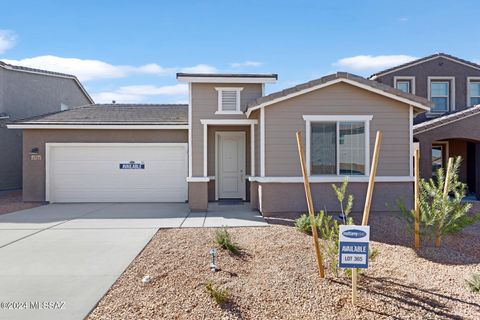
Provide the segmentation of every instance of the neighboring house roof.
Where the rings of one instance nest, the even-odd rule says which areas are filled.
[[[189,82],[203,82],[216,83],[214,82],[223,83],[270,83],[275,82],[279,79],[277,74],[239,74],[213,73],[209,74],[205,73],[177,73],[176,76],[178,81]]]
[[[446,125],[450,124],[457,121],[462,120],[475,115],[480,115],[480,105],[476,105],[476,106],[461,110],[455,111],[450,112],[443,115],[434,119],[417,124],[413,126],[413,131],[414,135],[418,134]]]
[[[411,105],[425,111],[429,111],[433,104],[425,98],[419,97],[412,94],[401,91],[387,85],[352,74],[344,72],[336,72],[338,73],[328,75],[318,79],[314,80],[277,92],[268,95],[257,99],[248,105],[247,116],[249,116],[251,112],[262,107],[276,103],[309,92],[331,85],[341,82],[344,82],[373,92]]]
[[[448,54],[442,53],[437,53],[419,59],[390,68],[376,73],[372,75],[368,78],[373,80],[379,77],[396,71],[416,65],[429,61],[440,58],[444,58],[476,69],[480,70],[480,65],[476,63],[456,57]]]
[[[13,122],[8,125],[9,128],[33,128],[40,125],[52,127],[69,125],[84,126],[95,126],[102,125],[106,126],[115,125],[129,126],[142,125],[179,125],[188,126],[188,105],[180,104],[93,104],[67,110],[34,117]]]
[[[93,99],[90,96],[86,90],[78,79],[75,75],[68,74],[44,70],[32,68],[20,66],[8,64],[1,61],[0,62],[0,67],[9,70],[21,72],[25,72],[30,73],[56,77],[71,79],[75,81],[87,98],[91,103],[94,103]]]

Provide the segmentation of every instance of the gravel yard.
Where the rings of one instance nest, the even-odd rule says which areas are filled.
[[[43,203],[35,202],[22,202],[22,190],[14,190],[12,191],[0,191],[0,215],[3,214],[17,211],[31,208],[43,205]]]
[[[149,244],[114,285],[88,319],[448,319],[478,319],[480,314],[480,295],[470,292],[465,285],[465,279],[474,272],[480,272],[480,224],[469,227],[460,234],[445,239],[442,248],[424,247],[416,253],[410,246],[412,242],[406,233],[403,222],[389,214],[371,214],[372,247],[378,249],[380,253],[360,278],[358,304],[355,308],[350,304],[351,290],[349,277],[334,277],[327,271],[327,280],[319,280],[311,238],[286,225],[274,225],[262,228],[238,228],[229,230],[234,240],[242,249],[241,256],[232,256],[223,250],[219,250],[218,264],[221,271],[213,274],[209,269],[209,250],[213,245],[213,229],[180,229],[160,230]],[[206,294],[204,284],[211,280],[215,285],[230,290],[231,302],[220,307]],[[143,284],[141,280],[146,274],[154,277],[150,283]]]

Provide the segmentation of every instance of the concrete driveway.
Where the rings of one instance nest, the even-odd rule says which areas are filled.
[[[109,204],[102,203],[90,204],[52,204],[0,216],[0,319],[82,319],[86,316],[153,236],[159,228],[207,226],[234,225],[267,225],[262,218],[239,208],[235,211],[227,210],[222,213],[214,210],[210,221],[206,213],[190,215],[186,204],[168,203]]]

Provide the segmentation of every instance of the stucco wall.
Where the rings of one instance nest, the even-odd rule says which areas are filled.
[[[75,81],[71,79],[7,70],[0,68],[0,113],[5,113],[11,117],[8,121],[21,119],[57,111],[60,111],[60,105],[63,103],[71,107],[89,104],[90,102]],[[0,149],[2,156],[0,159],[0,189],[19,188],[22,186],[22,163],[20,160],[22,157],[22,132],[18,130],[6,132],[9,129],[0,127]]]
[[[187,130],[53,130],[31,129],[29,130],[24,130],[23,137],[23,201],[45,201],[45,143],[73,142],[82,143],[188,143],[188,135]],[[41,156],[41,160],[30,160],[30,151],[33,147],[37,147]]]
[[[370,153],[373,154],[376,133],[377,129],[382,131],[383,137],[377,173],[378,176],[409,176],[409,152],[410,143],[409,130],[409,106],[393,100],[344,83],[339,83],[265,107],[265,164],[266,176],[301,176],[295,133],[300,130],[303,135],[305,144],[306,134],[306,123],[302,116],[307,115],[374,115],[370,123]]]
[[[428,76],[438,76],[455,77],[455,106],[457,110],[463,109],[468,105],[467,96],[467,77],[472,76],[480,76],[480,70],[453,61],[442,57],[421,63],[404,69],[398,70],[383,76],[377,78],[376,81],[392,86],[394,86],[394,76],[415,76],[415,94],[428,99]],[[416,117],[416,122],[424,121],[426,117],[424,113]]]
[[[209,83],[193,83],[191,95],[192,103],[192,144],[191,148],[192,152],[192,176],[203,176],[203,126],[200,121],[202,119],[246,119],[245,114],[237,115],[228,115],[214,114],[218,109],[218,93],[215,87],[242,87],[241,96],[241,109],[245,110],[248,103],[260,97],[262,92],[262,84],[229,84],[219,83],[215,84]]]

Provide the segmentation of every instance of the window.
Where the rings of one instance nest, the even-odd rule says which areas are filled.
[[[310,173],[313,175],[366,175],[366,138],[366,121],[320,121],[310,123],[310,143],[309,147],[310,157]]]
[[[437,169],[444,167],[446,158],[448,157],[448,144],[447,142],[443,143],[437,142],[436,144],[432,144],[432,176],[434,176]]]
[[[404,92],[409,93],[415,94],[415,77],[411,76],[403,76],[401,77],[394,77],[394,86],[395,88]]]
[[[243,88],[232,88],[229,87],[225,88],[215,88],[218,92],[218,111],[215,113],[232,114],[238,114],[243,112],[240,109],[240,93]]]
[[[476,80],[469,80],[468,85],[468,89],[469,95],[468,93],[469,101],[469,106],[472,106],[480,104],[480,79]]]
[[[434,113],[437,112],[447,112],[452,104],[452,99],[450,95],[453,91],[453,88],[451,88],[452,81],[448,80],[440,79],[430,80],[429,85],[429,90],[430,100],[435,104],[430,111]]]

